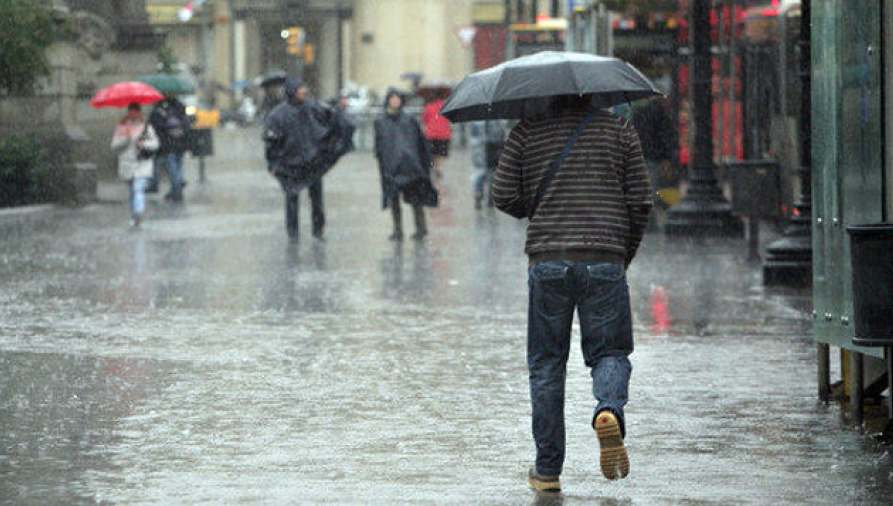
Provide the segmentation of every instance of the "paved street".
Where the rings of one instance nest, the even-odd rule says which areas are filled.
[[[199,186],[193,161],[187,167],[186,205],[173,209],[153,199],[142,231],[128,231],[123,187],[103,185],[102,202],[84,208],[0,214],[0,491],[0,504],[288,504],[311,503],[392,504],[536,504],[524,481],[532,458],[525,352],[527,290],[523,224],[496,212],[472,210],[467,152],[457,149],[448,165],[442,206],[430,213],[431,236],[423,243],[389,243],[390,215],[381,210],[377,170],[369,153],[350,154],[324,181],[328,220],[325,243],[310,239],[309,204],[302,200],[302,240],[297,246],[285,240],[280,189],[263,169],[257,130],[219,131],[216,158],[209,160],[208,184]],[[747,264],[744,242],[689,243],[649,235],[630,273],[637,346],[628,412],[631,477],[623,482],[605,482],[598,469],[597,444],[589,425],[593,402],[576,332],[568,375],[568,456],[563,477],[564,495],[539,504],[888,504],[893,488],[890,453],[842,425],[839,407],[817,403],[809,300],[805,293],[764,290],[758,265]]]

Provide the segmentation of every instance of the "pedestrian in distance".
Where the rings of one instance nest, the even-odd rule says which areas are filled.
[[[319,240],[323,238],[325,219],[323,195],[322,165],[333,163],[336,158],[327,149],[329,139],[333,139],[337,128],[333,111],[319,104],[310,97],[308,89],[300,78],[290,76],[285,83],[286,100],[275,107],[266,118],[264,131],[265,151],[269,172],[277,178],[283,190],[285,198],[285,219],[287,235],[295,242],[299,237],[299,193],[304,187],[308,187],[311,203],[312,235]],[[318,177],[302,177],[310,173],[319,173]]]
[[[149,120],[161,140],[161,145],[156,156],[156,168],[150,189],[157,191],[160,173],[159,168],[163,167],[168,177],[171,186],[169,191],[165,196],[165,200],[177,203],[183,202],[183,189],[185,185],[183,177],[183,157],[189,146],[188,142],[191,122],[186,112],[185,106],[174,96],[169,96],[156,104],[150,116]]]
[[[116,126],[111,143],[111,147],[118,155],[118,175],[121,180],[127,182],[129,190],[129,203],[131,215],[131,226],[135,228],[140,226],[145,210],[145,189],[153,173],[153,158],[160,145],[159,139],[151,124],[147,123],[143,116],[140,105],[132,102],[127,109],[127,113]]]
[[[424,132],[431,152],[435,177],[439,180],[443,178],[443,165],[449,154],[452,131],[450,121],[440,114],[442,108],[445,102],[443,98],[438,98],[429,102],[424,106],[422,114],[422,123],[424,127]]]
[[[556,115],[538,119],[522,119],[509,133],[494,177],[493,196],[496,207],[517,218],[529,217],[525,250],[529,259],[529,300],[527,358],[532,406],[532,430],[536,448],[535,466],[528,473],[528,485],[539,491],[559,491],[565,453],[565,379],[574,310],[579,315],[583,356],[591,374],[596,405],[591,423],[600,444],[600,462],[603,475],[611,480],[627,477],[630,467],[624,440],[626,433],[624,407],[627,402],[631,365],[628,357],[633,351],[632,323],[626,272],[635,255],[647,224],[652,202],[651,188],[638,137],[630,122],[608,111],[592,107],[592,95],[558,96]]]
[[[475,209],[481,210],[486,197],[488,207],[493,207],[492,193],[490,188],[493,174],[498,163],[505,139],[506,131],[506,120],[484,120],[472,122],[469,126],[469,141],[471,149],[472,163],[473,167],[472,182],[475,204]]]
[[[390,240],[403,241],[402,214],[400,198],[412,207],[415,220],[415,234],[411,237],[419,241],[428,234],[424,207],[436,207],[438,202],[438,194],[431,182],[431,157],[419,122],[403,112],[403,97],[396,90],[390,89],[386,96],[384,113],[374,124],[375,139],[374,148],[380,171],[383,199],[382,203],[383,209],[391,208],[394,227]]]

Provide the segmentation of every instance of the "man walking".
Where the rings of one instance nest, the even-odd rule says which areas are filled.
[[[159,136],[161,144],[155,158],[159,162],[156,166],[161,165],[165,168],[171,186],[169,192],[165,195],[165,199],[175,203],[183,202],[183,158],[188,145],[190,122],[185,110],[185,106],[175,97],[169,96],[155,106],[149,118],[150,123]],[[157,191],[159,174],[157,169],[149,186]]]
[[[264,140],[266,145],[265,155],[268,162],[268,169],[279,181],[285,195],[285,219],[288,236],[292,241],[299,238],[299,192],[304,185],[298,183],[302,174],[317,172],[320,164],[328,163],[322,146],[332,134],[334,127],[332,113],[309,98],[307,88],[299,78],[291,77],[285,81],[286,100],[275,107],[265,120]],[[321,175],[308,186],[311,201],[313,236],[322,240],[325,221],[322,180]]]
[[[578,311],[585,364],[591,368],[594,396],[597,402],[591,422],[601,446],[600,464],[603,475],[610,480],[627,477],[630,463],[623,442],[625,435],[624,407],[627,401],[631,365],[628,356],[633,350],[632,322],[625,270],[633,260],[647,224],[653,197],[637,133],[629,122],[605,110],[593,108],[591,95],[559,97],[557,116],[536,120],[524,119],[509,133],[495,174],[492,192],[496,207],[517,218],[530,217],[525,250],[529,258],[529,309],[527,356],[533,417],[532,426],[537,458],[527,477],[530,486],[539,491],[559,491],[565,452],[564,398],[566,369],[574,310]]]

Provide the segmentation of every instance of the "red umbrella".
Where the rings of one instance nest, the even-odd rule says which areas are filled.
[[[114,84],[99,90],[90,101],[91,106],[95,108],[112,107],[125,107],[132,103],[144,104],[151,104],[162,100],[164,97],[157,89],[145,83],[132,81],[127,81]]]

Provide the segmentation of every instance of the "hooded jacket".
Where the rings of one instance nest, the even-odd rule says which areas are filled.
[[[297,172],[320,157],[323,145],[334,132],[334,116],[330,110],[309,99],[301,103],[295,101],[294,94],[304,83],[298,78],[288,78],[285,84],[286,100],[275,107],[265,120],[264,140],[266,145],[265,155],[272,172]]]
[[[149,121],[158,136],[160,141],[159,154],[175,153],[181,154],[188,150],[191,123],[184,106],[180,101],[173,97],[169,97],[156,105],[150,114]]]
[[[375,138],[375,154],[379,164],[383,196],[383,208],[387,208],[398,194],[402,192],[406,202],[412,205],[436,206],[438,197],[436,189],[432,185],[430,177],[431,157],[426,141],[418,121],[404,113],[402,107],[394,114],[387,113],[387,103],[390,97],[398,93],[390,89],[385,99],[385,112],[374,124]]]
[[[123,120],[116,126],[111,143],[112,150],[118,153],[118,174],[119,178],[126,181],[135,178],[150,178],[153,174],[153,161],[152,157],[140,159],[138,150],[157,151],[160,145],[159,139],[151,125],[141,120]]]

